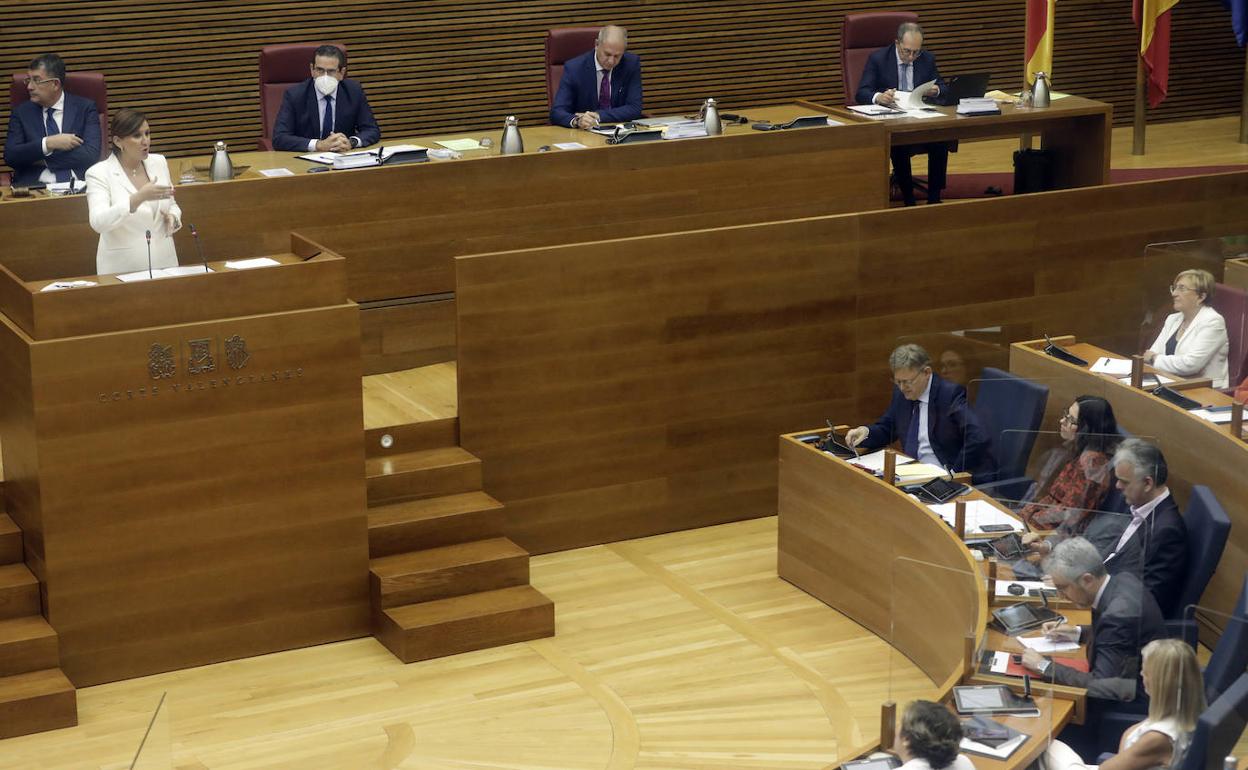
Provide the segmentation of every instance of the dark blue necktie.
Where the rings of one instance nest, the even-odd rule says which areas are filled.
[[[61,133],[53,117],[53,108],[50,107],[46,109],[46,134],[48,137]],[[71,177],[70,171],[66,169],[51,169],[55,175],[56,181],[62,183],[70,181]]]
[[[920,401],[916,400],[912,402],[912,412],[910,422],[903,443],[903,452],[910,457],[918,459],[918,440],[920,417]]]
[[[327,138],[334,131],[333,108],[333,97],[325,96],[325,107],[321,133],[321,139]]]

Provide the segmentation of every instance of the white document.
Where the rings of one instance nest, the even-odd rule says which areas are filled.
[[[1071,652],[1079,650],[1079,643],[1073,642],[1051,640],[1042,636],[1038,637],[1016,637],[1017,640],[1026,647],[1040,654],[1050,654],[1062,652]]]
[[[960,747],[965,750],[1003,760],[1007,758],[1030,737],[1025,733],[1021,733],[998,746],[994,747],[979,743],[966,738],[961,739]]]
[[[1032,590],[1053,590],[1053,586],[1047,584],[1042,581],[1024,580],[1010,580],[998,579],[995,584],[995,597],[1019,599],[1030,598],[1029,593]],[[1021,596],[1012,595],[1008,589],[1012,585],[1021,585],[1025,593]]]
[[[1132,361],[1128,359],[1122,359],[1102,356],[1098,358],[1091,366],[1089,370],[1094,373],[1099,373],[1108,374],[1115,377],[1129,376],[1131,373]]]
[[[846,460],[852,464],[866,469],[878,473],[883,471],[884,464],[885,450],[881,449],[870,453],[861,455],[851,460]],[[913,463],[914,459],[898,452],[896,458],[896,463],[898,466],[909,463]]]
[[[161,276],[160,270],[156,270],[150,271],[144,270],[142,271],[115,275],[119,280],[126,283],[135,282],[147,281]]]
[[[587,146],[578,142],[564,142],[560,143],[555,143],[553,146],[558,149],[563,150],[585,149]]]
[[[872,117],[880,117],[889,116],[898,117],[902,115],[903,111],[882,105],[871,104],[865,105],[853,105],[846,107],[851,111],[860,114]]]
[[[894,100],[897,107],[906,111],[920,109],[924,107],[923,97],[937,83],[934,79],[918,86],[912,91],[895,91],[894,96]]]
[[[704,121],[682,121],[684,122],[669,124],[664,130],[663,135],[663,139],[678,139],[700,137],[704,137],[708,135]]]
[[[325,151],[327,152],[316,152],[297,156],[298,158],[318,163],[329,165],[333,164],[336,159],[342,155],[339,153]]]
[[[240,270],[257,268],[271,266],[275,266],[281,264],[276,260],[264,257],[240,260],[228,261],[224,264],[227,269]]]
[[[1230,424],[1232,417],[1230,409],[1222,410],[1216,410],[1205,408],[1199,409],[1191,410],[1191,414],[1216,424]]]
[[[1005,534],[1004,532],[998,533],[984,533],[982,529],[983,525],[1008,525],[1016,532],[1025,532],[1025,526],[1017,519],[984,500],[971,500],[966,503],[966,528],[967,534]],[[956,503],[950,502],[937,505],[929,505],[931,509],[951,526],[955,524],[955,515]],[[999,587],[1002,581],[998,581]]]
[[[137,282],[155,279],[178,277],[205,273],[204,266],[188,265],[163,268],[155,268],[150,271],[144,270],[115,276],[123,282]]]
[[[53,291],[72,288],[92,286],[98,285],[94,281],[77,280],[72,281],[60,281],[49,284],[40,289],[41,292]]]
[[[827,126],[839,126],[846,125],[842,121],[838,121],[830,117],[826,119]]]
[[[895,474],[901,483],[908,483],[916,479],[928,479],[938,477],[944,477],[948,475],[945,469],[935,465],[924,463],[915,462],[899,465],[895,468]]]
[[[266,177],[276,177],[295,176],[294,172],[289,169],[282,167],[283,168],[259,169],[257,172]]]
[[[190,275],[200,275],[213,272],[210,267],[205,271],[205,265],[183,265],[161,269],[160,271],[164,277],[174,277]]]

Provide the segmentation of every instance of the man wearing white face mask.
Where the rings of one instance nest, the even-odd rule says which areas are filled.
[[[360,83],[346,78],[347,62],[345,51],[335,46],[324,45],[315,49],[308,79],[289,88],[285,93],[273,130],[274,149],[298,152],[328,151],[343,152],[373,144],[380,140],[381,134]]]

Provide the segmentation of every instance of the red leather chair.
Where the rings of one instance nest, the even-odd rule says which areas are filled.
[[[568,27],[548,29],[545,45],[545,59],[548,101],[548,111],[552,108],[562,75],[565,62],[592,49],[595,44],[600,27]]]
[[[1248,321],[1248,293],[1239,288],[1219,283],[1215,285],[1214,295],[1209,304],[1223,316],[1227,329],[1229,345],[1228,358],[1228,387],[1234,389],[1248,374],[1248,340],[1246,336]]]
[[[918,23],[918,15],[911,12],[869,12],[871,13],[846,14],[843,19],[841,38],[841,62],[845,93],[845,104],[856,105],[855,94],[867,61],[871,53],[894,42],[898,27],[903,23]]]
[[[79,71],[67,73],[63,86],[64,90],[75,95],[92,99],[96,104],[99,115],[101,140],[100,159],[107,158],[109,151],[108,130],[109,118],[106,79],[103,73]],[[14,107],[29,99],[27,84],[28,74],[24,72],[12,73],[10,88],[10,106]],[[10,183],[9,173],[0,175],[0,186],[7,187]]]
[[[333,45],[348,53],[345,45],[341,43],[297,43],[269,45],[261,49],[259,57],[259,91],[262,126],[262,135],[258,141],[259,149],[268,151],[272,150],[272,133],[276,117],[280,109],[284,93],[291,86],[308,78],[313,51],[321,45]]]

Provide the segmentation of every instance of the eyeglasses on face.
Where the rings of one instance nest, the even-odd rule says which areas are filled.
[[[321,76],[325,75],[334,76],[340,72],[341,68],[337,67],[331,68],[314,67],[312,69],[316,76]]]
[[[912,377],[907,379],[893,379],[893,384],[900,388],[908,387],[911,385],[920,377],[925,373],[926,369],[922,369]]]
[[[1171,293],[1193,292],[1196,290],[1194,288],[1181,284],[1172,284],[1169,288]]]
[[[59,82],[60,78],[45,78],[41,79],[33,77],[28,78],[28,87],[37,88],[54,83]]]

